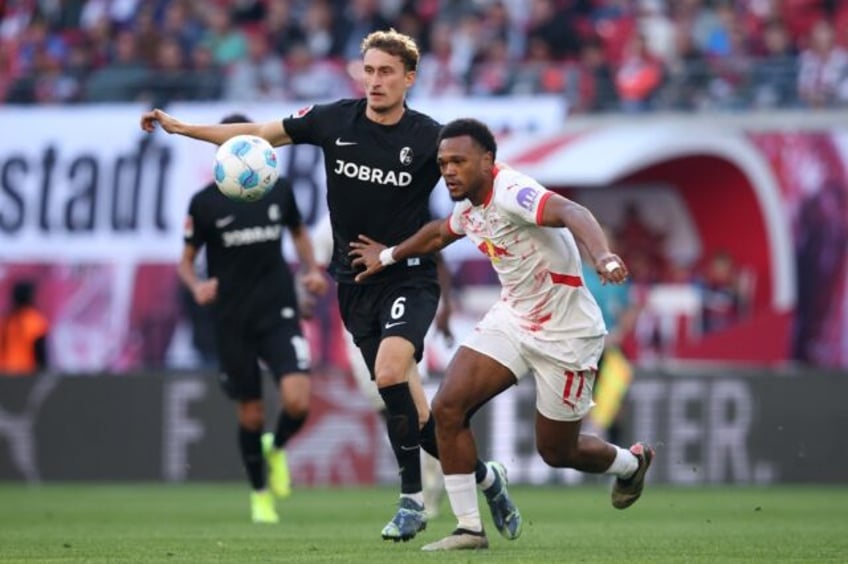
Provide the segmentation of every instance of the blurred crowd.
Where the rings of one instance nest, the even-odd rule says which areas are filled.
[[[416,38],[423,54],[413,95],[423,97],[549,94],[564,96],[574,112],[773,108],[778,107],[838,107],[848,103],[848,0],[150,0],[0,0],[0,101],[11,104],[56,104],[81,102],[203,100],[231,99],[240,101],[319,100],[360,94],[357,77],[360,39],[371,30],[393,27]]]

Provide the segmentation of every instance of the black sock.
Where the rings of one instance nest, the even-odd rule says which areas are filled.
[[[302,417],[298,418],[291,417],[284,409],[278,416],[276,429],[274,437],[274,444],[277,449],[283,449],[287,443],[303,426],[306,420],[306,414]]]
[[[434,418],[431,414],[428,420],[421,429],[420,434],[420,440],[421,448],[438,460],[439,458],[436,438],[435,433],[435,422]],[[483,460],[477,459],[475,467],[475,478],[477,485],[485,479],[487,472],[487,468]]]
[[[265,461],[262,453],[261,440],[262,430],[252,431],[239,426],[238,438],[242,461],[250,482],[254,490],[260,490],[266,488],[266,474]]]
[[[420,452],[420,436],[418,424],[418,413],[408,385],[406,382],[379,389],[385,403],[388,414],[387,422],[388,436],[398,463],[399,471],[401,478],[401,492],[407,494],[422,492]]]
[[[420,443],[423,450],[438,460],[439,458],[435,430],[435,423],[433,415],[431,414],[427,421],[420,431]]]
[[[487,472],[487,467],[483,461],[477,458],[475,469],[475,480],[477,484],[482,483],[486,476]]]

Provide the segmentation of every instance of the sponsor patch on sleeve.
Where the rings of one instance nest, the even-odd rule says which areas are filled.
[[[191,215],[187,215],[185,219],[184,224],[184,238],[192,238],[194,230],[193,223],[193,219]]]
[[[519,206],[531,212],[533,211],[535,204],[539,197],[539,191],[531,187],[525,187],[520,189],[516,195],[516,200]]]

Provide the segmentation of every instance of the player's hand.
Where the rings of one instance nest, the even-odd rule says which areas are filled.
[[[193,286],[192,293],[195,300],[198,305],[206,305],[214,301],[217,297],[218,279],[213,277],[207,280],[200,281]]]
[[[350,244],[351,250],[348,255],[353,257],[352,265],[357,268],[363,268],[365,269],[356,276],[355,281],[360,282],[366,278],[382,270],[384,267],[381,262],[379,256],[381,252],[386,246],[371,239],[364,235],[359,235],[359,241],[352,241]]]
[[[618,256],[612,253],[606,253],[596,260],[595,267],[598,274],[603,284],[609,283],[620,284],[626,281],[629,272],[623,260]]]
[[[449,348],[453,347],[454,339],[450,326],[450,317],[452,313],[452,307],[448,300],[442,300],[440,305],[437,310],[434,322],[435,322],[436,328],[443,336],[446,344]]]
[[[322,295],[326,293],[328,286],[327,280],[321,268],[316,267],[308,270],[301,275],[300,280],[302,285],[309,293],[317,295]]]
[[[161,126],[162,129],[169,133],[176,133],[182,123],[174,117],[159,109],[154,109],[147,112],[143,113],[140,122],[141,128],[146,132],[150,133],[154,131],[157,123]]]

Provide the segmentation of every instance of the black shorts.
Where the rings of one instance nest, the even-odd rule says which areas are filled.
[[[403,280],[394,280],[378,284],[338,284],[338,299],[341,316],[346,328],[352,335],[355,343],[360,350],[373,378],[377,351],[383,338],[391,336],[402,336],[414,346],[416,363],[422,359],[424,340],[438,307],[440,292],[439,284],[431,278],[416,278]]]
[[[220,323],[217,329],[217,340],[221,371],[220,384],[227,396],[234,400],[243,401],[262,399],[262,381],[259,363],[260,359],[277,385],[284,375],[295,373],[309,373],[311,360],[309,345],[302,333],[299,318],[281,320],[259,331],[233,323]]]

